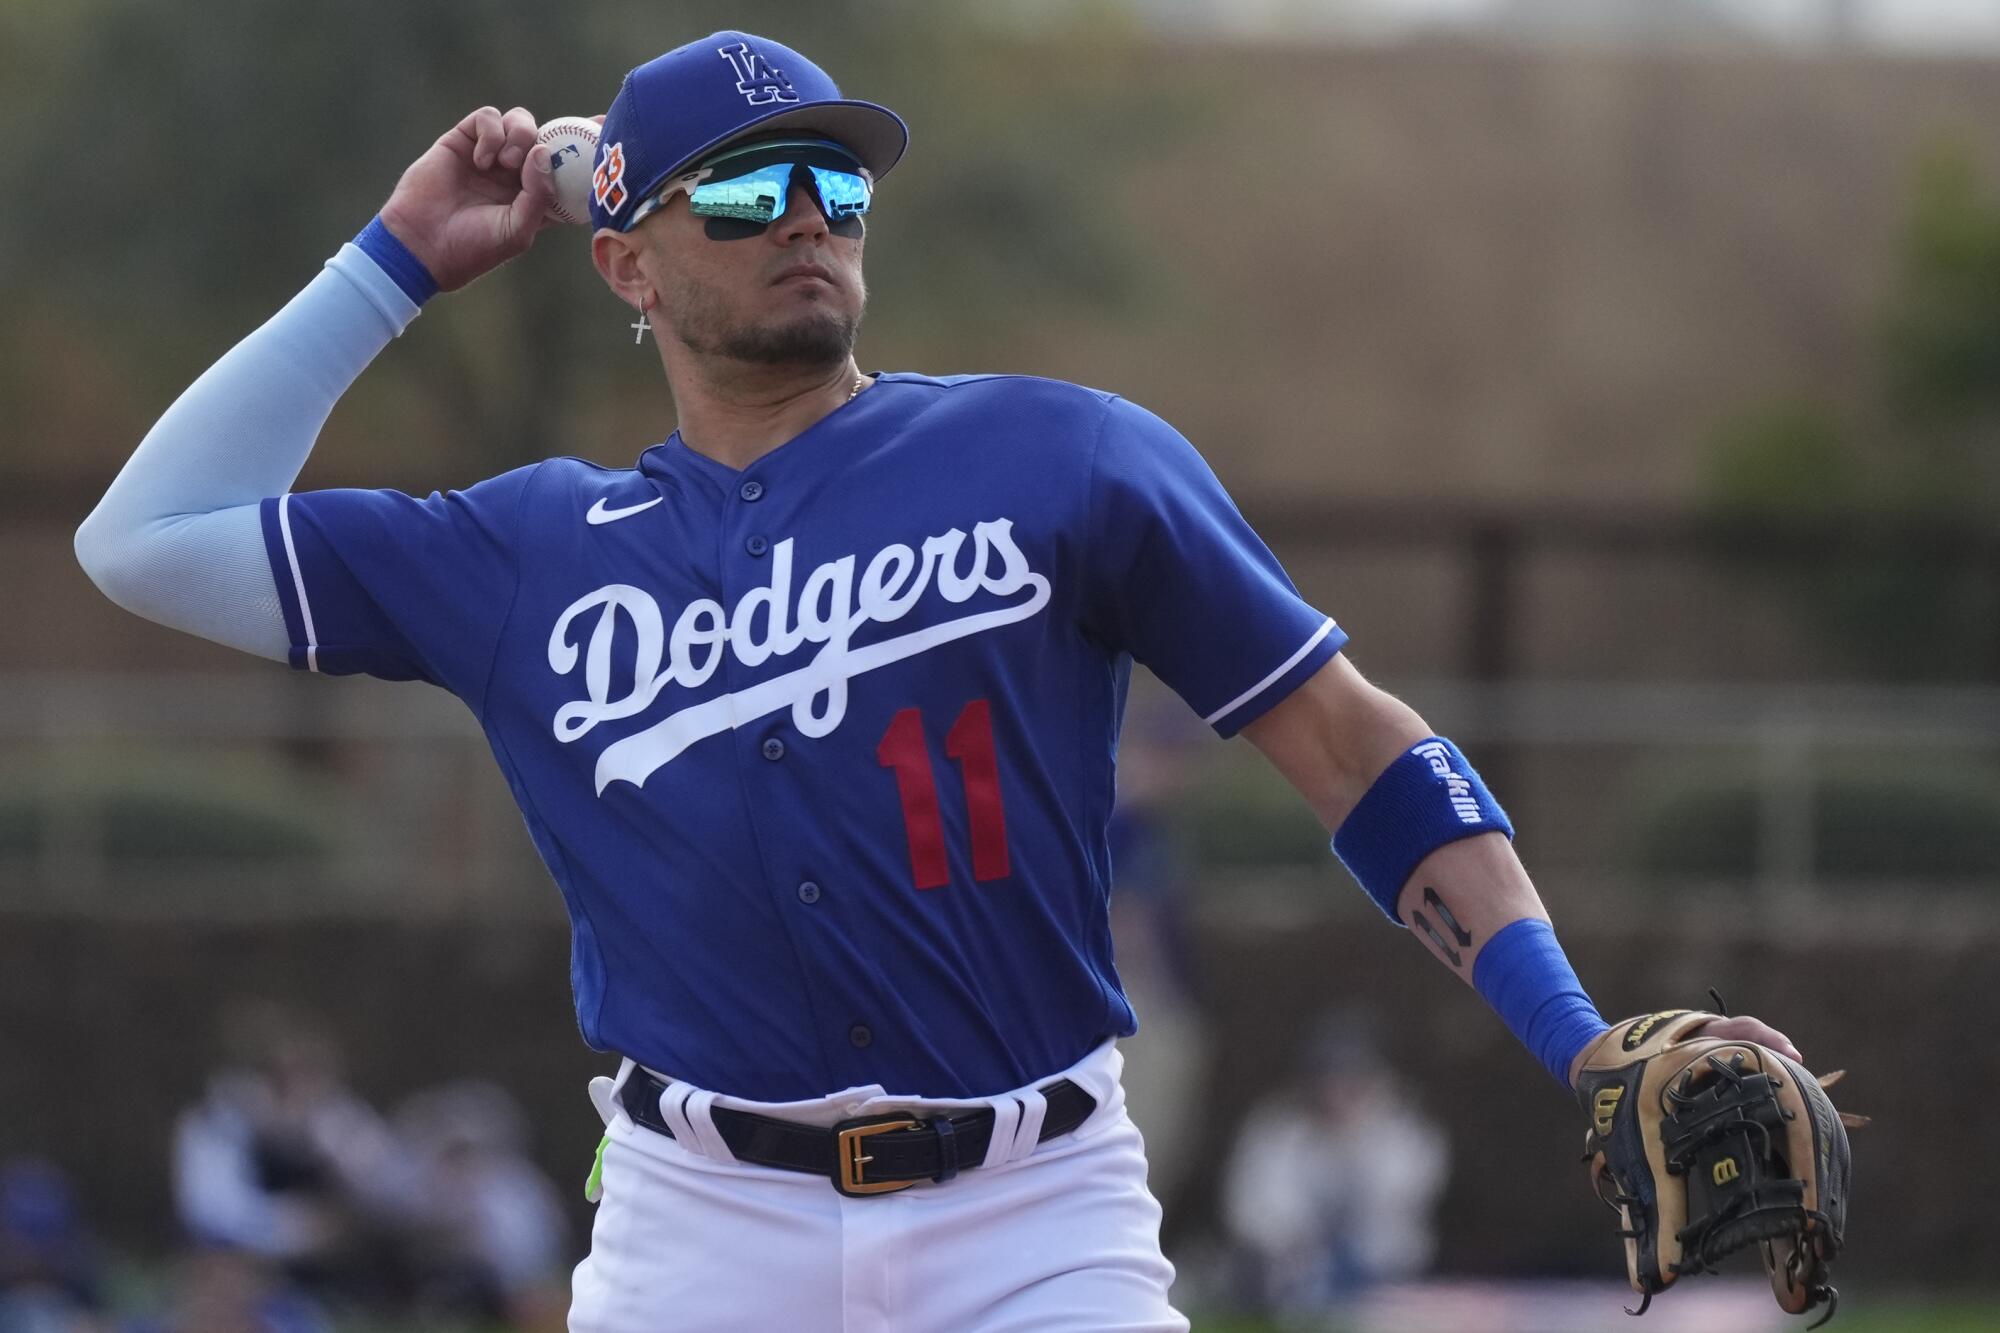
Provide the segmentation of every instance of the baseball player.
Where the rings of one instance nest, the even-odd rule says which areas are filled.
[[[1112,394],[1029,376],[862,373],[851,354],[862,311],[865,215],[906,147],[906,126],[777,41],[730,30],[688,44],[632,69],[604,117],[590,200],[595,270],[655,341],[680,427],[621,470],[559,456],[426,499],[376,489],[288,492],[337,398],[430,299],[463,287],[533,244],[552,198],[549,159],[526,109],[468,114],[408,168],[379,213],[291,303],[214,365],[168,409],[76,535],[80,562],[111,599],[141,615],[311,672],[424,680],[455,693],[478,718],[572,919],[574,1002],[585,1041],[623,1060],[590,1090],[607,1129],[590,1187],[599,1204],[591,1251],[574,1276],[574,1330],[1168,1330],[1188,1327],[1172,1305],[1140,1138],[1123,1108],[1116,1040],[1137,1026],[1112,963],[1106,830],[1129,663],[1146,664],[1222,736],[1247,735],[1335,834],[1334,850],[1380,907],[1482,994],[1560,1082],[1605,1025],[1562,956],[1497,804],[1460,752],[1348,663],[1336,622],[1304,601],[1189,443],[1155,415]],[[1709,1027],[1797,1052],[1754,1018]]]

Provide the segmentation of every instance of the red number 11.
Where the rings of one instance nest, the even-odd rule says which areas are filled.
[[[920,709],[912,707],[898,711],[877,748],[878,763],[894,772],[903,809],[915,887],[926,891],[949,883],[949,866],[938,796]],[[982,882],[1006,878],[1010,874],[1002,795],[988,700],[981,698],[967,704],[946,735],[946,754],[960,763],[970,828],[974,880]]]

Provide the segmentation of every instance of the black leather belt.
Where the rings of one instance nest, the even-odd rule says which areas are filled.
[[[899,1113],[846,1120],[828,1128],[803,1125],[715,1105],[710,1114],[718,1133],[738,1160],[828,1178],[842,1195],[861,1196],[899,1191],[922,1181],[947,1181],[962,1169],[983,1163],[996,1118],[990,1109],[925,1119]],[[1094,1097],[1072,1082],[1063,1078],[1038,1089],[1048,1102],[1039,1138],[1045,1141],[1076,1129],[1096,1108]],[[621,1104],[636,1123],[672,1138],[673,1134],[661,1116],[658,1101],[669,1085],[637,1066],[619,1092]]]

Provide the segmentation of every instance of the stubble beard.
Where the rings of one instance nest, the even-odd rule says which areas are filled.
[[[817,369],[844,364],[851,356],[861,318],[822,301],[798,315],[759,322],[733,320],[722,308],[722,304],[693,283],[683,283],[666,313],[673,334],[696,354],[724,358],[758,366],[797,366],[803,369]]]

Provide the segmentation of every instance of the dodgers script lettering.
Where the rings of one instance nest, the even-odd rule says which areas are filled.
[[[548,644],[548,665],[561,676],[581,666],[587,698],[565,704],[554,714],[553,731],[558,742],[572,743],[602,723],[644,713],[669,685],[697,688],[714,676],[726,649],[748,668],[789,656],[808,643],[824,645],[805,665],[747,688],[690,705],[606,747],[597,760],[594,783],[599,796],[618,779],[638,785],[697,741],[790,707],[794,726],[807,738],[828,735],[844,720],[851,678],[955,640],[1027,619],[1049,602],[1050,581],[1033,570],[1012,537],[1012,521],[1003,518],[974,524],[969,560],[960,568],[968,534],[956,528],[924,540],[919,549],[895,543],[878,550],[856,577],[858,557],[850,555],[820,564],[792,594],[794,542],[788,538],[772,546],[771,580],[745,594],[731,613],[713,599],[696,599],[684,607],[670,629],[653,596],[630,584],[608,584],[576,600],[558,618]],[[947,604],[964,604],[981,591],[1003,598],[1029,593],[1023,602],[986,609],[857,648],[850,643],[860,626],[900,621],[933,589]],[[612,643],[622,618],[637,639],[631,678],[613,695]],[[571,634],[595,611],[581,652]]]

